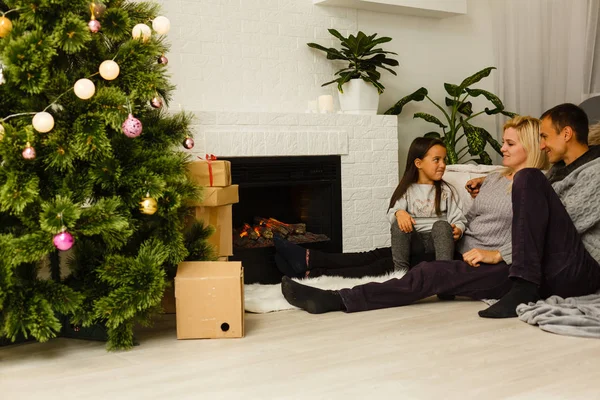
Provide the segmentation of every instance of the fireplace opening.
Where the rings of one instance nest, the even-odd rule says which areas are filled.
[[[329,252],[342,252],[341,169],[340,156],[291,156],[289,157],[245,157],[227,158],[231,163],[232,183],[239,185],[239,203],[233,205],[232,215],[233,229],[233,256],[229,259],[243,262],[245,283],[277,283],[281,281],[281,275],[274,262],[275,250],[272,237],[278,235],[309,249],[317,249]]]

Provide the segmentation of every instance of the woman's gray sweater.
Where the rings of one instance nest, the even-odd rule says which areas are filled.
[[[512,264],[512,243],[511,239],[512,225],[512,212],[511,191],[512,181],[498,173],[492,173],[486,177],[477,196],[467,214],[467,223],[465,233],[457,245],[458,251],[462,254],[472,249],[477,248],[488,250],[498,250],[506,264]]]

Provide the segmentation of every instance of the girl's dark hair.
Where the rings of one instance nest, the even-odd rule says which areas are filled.
[[[415,159],[423,159],[429,150],[434,146],[438,145],[447,148],[444,142],[438,139],[432,138],[418,137],[412,142],[408,152],[408,154],[405,171],[400,181],[391,198],[388,210],[392,208],[399,199],[405,194],[409,187],[409,186],[418,181],[419,171],[415,164]],[[434,184],[436,192],[435,195],[435,209],[437,216],[441,215],[441,208],[440,206],[442,190],[442,183],[449,185],[442,181],[435,181]]]

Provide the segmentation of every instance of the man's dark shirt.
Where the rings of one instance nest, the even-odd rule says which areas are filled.
[[[573,162],[566,166],[563,160],[553,165],[551,169],[547,172],[546,176],[551,184],[562,180],[572,172],[576,169],[585,164],[595,159],[600,157],[600,145],[596,145],[592,146],[589,146],[589,150],[578,158]]]

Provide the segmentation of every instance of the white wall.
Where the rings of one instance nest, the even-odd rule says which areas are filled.
[[[333,85],[321,89],[321,84],[332,79],[334,67],[325,57],[306,46],[307,42],[316,41],[329,47],[335,44],[326,28],[335,27],[345,34],[357,31],[357,11],[343,8],[312,6],[312,0],[162,0],[163,13],[171,20],[172,28],[168,38],[173,46],[168,57],[173,82],[178,86],[173,105],[183,104],[184,109],[211,111],[305,112],[308,99],[314,99],[321,94],[336,94]]]
[[[400,98],[422,86],[428,88],[433,99],[444,102],[443,82],[459,83],[468,75],[493,64],[490,8],[487,1],[468,0],[468,15],[442,19],[376,13],[338,7],[314,6],[311,0],[160,0],[164,13],[172,21],[172,30],[168,37],[173,47],[168,55],[172,82],[179,86],[170,107],[196,111],[232,111],[305,112],[307,101],[321,94],[337,94],[334,85],[323,88],[319,85],[332,79],[336,67],[320,53],[307,47],[306,43],[312,41],[328,46],[338,45],[325,29],[332,27],[340,30],[343,35],[359,31],[393,37],[393,41],[385,45],[385,49],[397,52],[400,65],[397,77],[384,72],[382,82],[388,88],[381,98],[380,113],[384,112]],[[400,171],[404,167],[406,151],[411,140],[431,130],[434,125],[411,118],[415,111],[436,111],[426,103],[417,103],[406,107],[399,120]],[[480,125],[495,133],[495,122],[493,117],[487,117]],[[494,77],[488,77],[479,87],[494,91]]]
[[[358,16],[358,29],[367,32],[375,32],[394,39],[386,45],[387,49],[396,52],[400,65],[396,70],[398,77],[387,75],[382,81],[386,89],[381,98],[380,112],[384,112],[398,100],[421,87],[426,87],[431,98],[443,106],[446,93],[443,86],[445,82],[459,84],[468,76],[488,66],[494,66],[494,59],[490,8],[488,1],[476,0],[469,0],[467,6],[467,15],[442,19],[438,19],[366,12],[360,12]],[[422,102],[407,104],[399,118],[399,151],[400,173],[404,170],[407,150],[413,139],[437,128],[436,126],[419,119],[412,119],[414,112],[428,112],[443,120],[441,112],[426,99]],[[483,115],[472,120],[474,124],[483,127],[495,136],[496,130],[495,118]],[[489,76],[475,86],[495,93],[495,71]],[[480,111],[490,103],[476,99],[473,110]],[[489,154],[495,153],[492,149]]]

